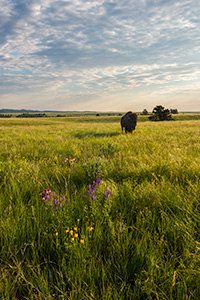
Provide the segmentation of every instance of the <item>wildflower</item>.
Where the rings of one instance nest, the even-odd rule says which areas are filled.
[[[100,185],[98,184],[102,183],[102,180],[97,180],[96,183],[96,185]]]
[[[90,231],[94,230],[95,229],[91,226],[89,226],[88,229]]]
[[[74,241],[74,237],[73,238],[72,236],[71,241]]]
[[[72,193],[75,194],[76,194],[76,188],[74,186],[72,189]]]
[[[66,232],[67,234],[69,231],[69,227],[67,227]]]
[[[70,158],[72,159],[66,158],[65,157],[64,162],[68,162],[67,161],[71,164],[74,164],[75,158]]]
[[[95,195],[96,189],[97,191],[97,187],[102,181],[103,180],[99,180],[95,181],[97,182],[93,181],[93,185],[89,184],[88,187],[89,189],[87,191],[90,195],[91,199],[93,200],[97,198]],[[86,197],[86,195],[83,196]]]
[[[57,231],[55,235],[58,236],[58,232]]]
[[[75,225],[74,230],[77,231],[77,227]]]
[[[50,189],[48,190],[44,190],[43,192],[39,192],[38,195],[40,195],[42,200],[44,200],[50,204],[48,205],[52,206],[52,204],[54,204],[53,209],[54,214],[55,212],[58,208],[58,207],[62,207],[64,203],[65,197],[64,195],[59,197],[57,197],[55,192],[53,190],[53,193]],[[68,204],[68,202],[66,199],[66,204]]]
[[[78,233],[75,233],[74,237],[77,238],[78,237]]]
[[[80,240],[80,243],[84,244],[84,239],[82,237]]]
[[[70,232],[70,235],[73,235],[73,230],[70,230],[69,234]]]

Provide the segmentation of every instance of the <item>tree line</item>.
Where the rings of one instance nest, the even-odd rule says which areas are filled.
[[[150,115],[149,117],[149,120],[154,121],[160,121],[169,120],[173,120],[172,118],[172,114],[178,114],[178,110],[176,109],[169,109],[165,108],[161,105],[155,106],[152,112],[151,115],[150,114],[147,110],[148,109],[144,109],[141,114],[141,115]]]

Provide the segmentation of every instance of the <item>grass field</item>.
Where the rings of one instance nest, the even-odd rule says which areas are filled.
[[[179,115],[175,121],[150,123],[146,117],[139,117],[139,122],[133,134],[122,134],[118,117],[107,116],[25,119],[13,118],[0,120],[0,254],[0,299],[13,300],[30,299],[109,300],[145,299],[159,300],[200,299],[200,138],[200,114],[189,118]]]

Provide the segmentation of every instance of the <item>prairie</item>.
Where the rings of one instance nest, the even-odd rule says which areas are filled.
[[[192,118],[179,114],[173,122],[149,122],[147,117],[139,117],[138,125],[132,135],[121,133],[119,116],[86,116],[28,119],[0,119],[0,254],[0,299],[69,299],[74,300],[89,299],[100,300],[145,299],[175,300],[184,299],[200,299],[200,125],[199,114]]]

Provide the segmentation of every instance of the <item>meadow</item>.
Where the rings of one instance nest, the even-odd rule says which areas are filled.
[[[200,133],[200,115],[191,116],[177,115],[174,121],[158,122],[150,122],[147,117],[139,116],[137,128],[132,134],[121,133],[120,116],[83,116],[55,118],[0,119],[0,299],[11,300],[65,299],[70,300],[136,300],[167,300],[200,299]]]

